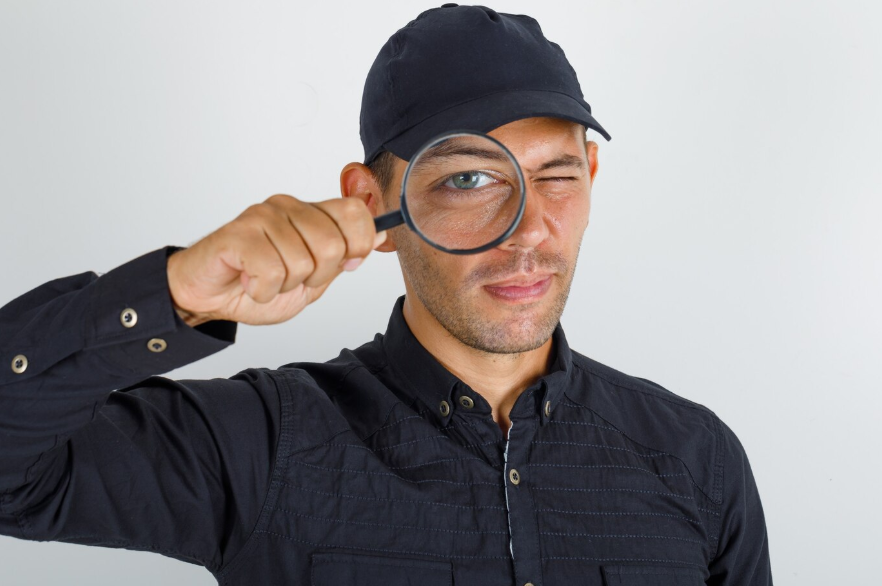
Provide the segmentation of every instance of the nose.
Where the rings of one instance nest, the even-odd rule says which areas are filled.
[[[510,250],[514,248],[534,248],[540,245],[550,234],[541,195],[535,192],[528,182],[525,189],[525,207],[523,215],[517,227],[510,237],[500,244],[500,248],[504,250]]]

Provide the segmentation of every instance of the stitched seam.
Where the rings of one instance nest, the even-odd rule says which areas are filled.
[[[315,542],[299,539],[283,534],[267,531],[262,531],[262,533],[279,537],[289,540],[314,546],[333,548],[341,548],[349,550],[357,550],[373,552],[379,552],[387,554],[398,554],[430,556],[445,558],[464,559],[508,559],[508,556],[486,556],[447,554],[440,554],[402,550],[393,550],[382,548],[370,548],[347,545],[339,545]]]
[[[429,436],[397,444],[382,447],[373,449],[374,452],[379,452],[391,450],[400,447],[414,444],[432,440],[443,439],[447,440],[452,441],[449,437],[442,435],[436,436]]]
[[[680,406],[696,410],[704,413],[711,412],[706,406],[702,406],[691,403],[686,403],[687,399],[674,399],[667,397],[661,396],[653,392],[631,385],[624,381],[619,382],[612,380],[606,376],[592,370],[579,364],[574,361],[574,365],[585,373],[591,374],[615,386],[635,391]]]
[[[386,451],[403,446],[410,445],[426,441],[437,439],[444,439],[453,442],[458,447],[466,448],[479,447],[494,444],[499,444],[498,440],[476,444],[462,444],[445,435],[441,435],[437,436],[429,436],[401,443],[374,449],[372,451],[377,452]]]
[[[674,576],[682,576],[686,575],[690,576],[694,576],[694,570],[687,568],[680,568],[673,566],[669,568],[630,568],[624,567],[616,569],[616,575],[649,575],[653,576],[657,575]]]
[[[597,427],[598,428],[613,431],[624,435],[624,432],[614,427],[606,426],[588,422],[555,420],[553,419],[548,421],[553,424],[564,425],[580,425]],[[571,405],[565,402],[560,402],[564,406],[573,409],[586,408],[580,405]]]
[[[393,423],[385,425],[377,429],[374,433],[393,427],[397,426],[401,424],[405,421],[416,419],[424,419],[418,415],[411,415],[398,420]]]
[[[663,454],[665,454],[680,461],[689,473],[691,483],[700,493],[712,501],[714,501],[701,486],[696,483],[689,468],[683,460],[677,456],[672,454],[668,454],[660,451]],[[579,409],[584,409],[590,412],[594,415],[606,421],[601,415],[591,408],[577,403],[573,405]],[[631,441],[639,445],[643,445],[628,434],[624,432],[620,432]],[[653,448],[647,446],[643,446],[647,449],[658,451]],[[712,419],[717,417],[711,412]],[[562,402],[562,404],[567,404]]]
[[[683,516],[666,513],[632,511],[579,511],[552,509],[547,508],[545,509],[538,509],[537,512],[547,512],[570,515],[587,515],[610,516],[660,516],[681,519],[697,525],[703,525],[702,521]]]
[[[583,561],[606,562],[646,562],[669,563],[685,564],[703,569],[702,565],[692,562],[666,559],[648,558],[601,558],[578,556],[543,556],[542,560],[560,560]]]
[[[717,500],[712,498],[711,501],[718,506],[721,513],[723,505],[723,484],[725,469],[722,451],[722,431],[719,417],[714,417],[714,426],[717,444],[715,470],[715,481],[713,493]],[[707,536],[714,541],[708,565],[715,559],[719,551],[721,539],[721,514],[712,517],[711,522],[712,534]]]
[[[321,443],[318,443],[298,449],[287,454],[284,458],[289,459],[294,456],[327,445],[346,445],[350,447],[368,449],[368,448],[354,444],[331,444],[329,442],[345,434],[352,432],[352,430],[347,428],[340,431],[334,434]]]
[[[430,461],[404,466],[385,466],[391,470],[399,470],[412,469],[440,463],[462,461],[471,461],[475,460],[483,462],[483,459],[476,457],[469,457],[467,458],[449,458]],[[354,444],[344,444],[324,443],[319,445],[325,445],[333,447],[344,447],[364,450],[374,454],[374,451],[367,447]]]
[[[278,510],[290,515],[307,519],[342,524],[349,524],[383,528],[400,529],[410,529],[420,531],[431,531],[455,534],[475,534],[479,535],[490,534],[508,535],[507,531],[497,531],[461,530],[437,528],[420,526],[397,525],[380,523],[362,522],[350,520],[329,518],[307,515],[283,508],[275,508]]]
[[[432,482],[466,486],[477,486],[484,485],[498,487],[503,486],[499,483],[485,482],[461,482],[443,479],[433,479],[413,480],[401,477],[400,475],[392,473],[360,470],[356,469],[326,467],[308,463],[297,460],[294,460],[294,464],[306,467],[333,472],[346,472],[358,474],[382,476],[393,476],[405,482],[417,484]]]
[[[333,554],[325,552],[316,552],[313,558],[312,565],[326,564],[351,563],[355,561],[359,564],[367,564],[392,567],[400,567],[430,569],[436,569],[441,566],[446,570],[450,571],[450,564],[443,562],[437,562],[425,560],[415,560],[403,558],[393,559],[384,559],[372,558],[359,554]],[[345,559],[324,559],[328,557],[341,557]],[[356,558],[355,560],[345,558]]]
[[[280,491],[280,479],[285,477],[288,467],[288,458],[280,455],[290,450],[290,444],[293,438],[293,415],[291,411],[293,404],[293,393],[286,378],[281,378],[282,384],[271,374],[267,373],[276,388],[280,403],[280,436],[276,451],[275,465],[271,474],[268,489],[264,497],[264,501],[261,512],[254,527],[242,547],[229,562],[219,567],[216,576],[219,584],[227,578],[242,562],[256,546],[257,540],[256,535],[260,534],[259,529],[268,523]]]
[[[533,463],[531,464],[526,464],[527,467],[542,467],[565,468],[608,468],[629,469],[638,470],[660,478],[667,477],[686,476],[686,473],[666,474],[658,474],[651,471],[651,470],[640,467],[619,465],[596,465],[564,464],[542,463]]]
[[[357,500],[377,502],[390,502],[396,504],[403,504],[401,503],[428,505],[451,508],[470,510],[478,509],[499,510],[505,510],[505,507],[497,505],[459,505],[429,501],[406,500],[376,497],[370,497],[329,492],[310,489],[284,482],[280,484],[298,491],[311,493],[325,496],[329,496]]]
[[[695,496],[683,495],[675,493],[659,491],[653,491],[642,489],[625,488],[621,487],[605,488],[574,488],[552,487],[532,487],[533,490],[542,491],[582,492],[634,492],[648,494],[657,494],[690,500],[694,500]]]
[[[604,449],[625,451],[642,457],[650,458],[667,456],[672,457],[672,455],[664,452],[661,452],[657,454],[643,454],[639,452],[625,448],[610,446],[603,444],[592,444],[586,443],[551,440],[534,440],[531,444],[544,445],[569,445],[583,447],[588,447]]]
[[[602,534],[580,533],[558,532],[544,532],[540,531],[540,535],[568,537],[610,538],[635,538],[658,539],[666,539],[690,542],[695,543],[704,543],[704,540],[693,539],[675,536],[656,535],[636,534]]]
[[[350,374],[359,368],[363,368],[369,372],[372,376],[376,377],[377,373],[384,369],[385,365],[376,371],[369,368],[363,364],[356,364],[342,375],[336,386],[338,393],[341,389],[343,384]],[[396,406],[402,402],[398,401],[392,404],[388,412],[383,419],[384,424],[388,421],[394,411]],[[377,433],[378,429],[368,434],[367,436],[360,438],[362,441],[366,441]]]

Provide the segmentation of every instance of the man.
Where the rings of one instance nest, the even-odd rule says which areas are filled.
[[[205,566],[223,584],[470,584],[495,585],[628,584],[772,584],[763,510],[746,455],[736,436],[713,412],[643,379],[633,378],[569,349],[560,322],[589,215],[591,187],[598,169],[598,145],[585,137],[587,127],[609,136],[595,120],[561,48],[545,39],[535,20],[479,7],[449,4],[425,12],[394,34],[380,52],[367,78],[360,115],[365,162],[348,164],[340,173],[343,198],[311,204],[278,193],[188,248],[167,246],[126,263],[99,277],[91,272],[51,281],[0,308],[2,359],[12,366],[0,372],[0,532],[10,536],[153,551]],[[514,233],[497,247],[471,256],[438,252],[402,226],[377,235],[372,218],[396,207],[405,164],[428,138],[454,128],[487,132],[512,151],[526,175],[526,209]],[[355,269],[372,250],[398,253],[407,291],[395,304],[386,333],[325,363],[292,363],[275,370],[251,367],[227,379],[174,381],[157,375],[223,349],[234,342],[237,324],[283,323],[317,300],[341,271]]]

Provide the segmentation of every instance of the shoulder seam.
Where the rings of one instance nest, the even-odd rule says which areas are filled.
[[[595,371],[585,367],[573,361],[574,366],[587,373],[598,377],[608,382],[613,385],[651,396],[674,404],[680,406],[712,414],[711,410],[705,406],[696,403],[682,397],[674,398],[665,397],[650,391],[622,382],[612,380],[608,377]]]
[[[260,531],[268,523],[279,492],[279,482],[287,470],[288,464],[288,457],[280,458],[280,454],[289,452],[292,435],[292,418],[290,413],[293,403],[293,394],[286,379],[279,380],[273,375],[273,371],[266,369],[257,369],[264,371],[276,389],[280,408],[279,439],[276,447],[274,465],[271,471],[268,486],[263,498],[263,503],[256,522],[244,544],[229,562],[220,564],[212,573],[220,585],[231,572],[236,570],[256,545]]]
[[[722,513],[723,507],[723,482],[725,471],[725,467],[723,455],[723,442],[721,421],[719,417],[714,414],[713,418],[715,437],[717,444],[715,455],[716,460],[715,465],[713,497],[711,500],[717,505],[719,514],[714,516],[713,533],[710,537],[715,537],[709,563],[716,558],[721,540]]]

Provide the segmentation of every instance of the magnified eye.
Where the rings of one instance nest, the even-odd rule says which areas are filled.
[[[443,185],[455,189],[473,189],[478,187],[482,187],[490,183],[495,182],[495,179],[488,174],[476,171],[467,171],[452,175]]]

